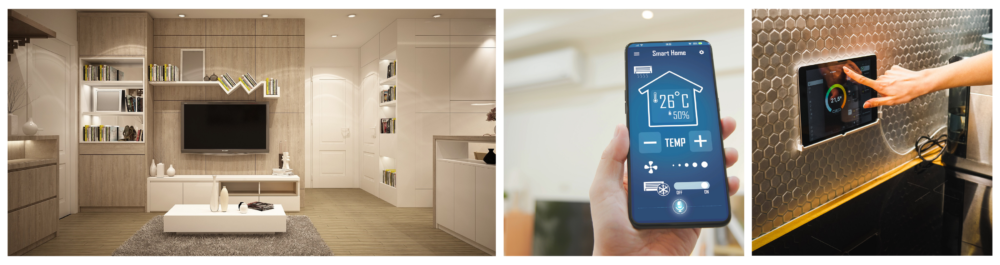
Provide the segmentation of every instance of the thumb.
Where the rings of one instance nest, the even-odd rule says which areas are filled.
[[[622,182],[624,171],[624,162],[628,154],[629,146],[629,137],[628,130],[625,126],[620,124],[615,128],[615,135],[602,154],[591,189],[591,194],[593,198],[595,191],[604,191],[605,189],[622,190]]]

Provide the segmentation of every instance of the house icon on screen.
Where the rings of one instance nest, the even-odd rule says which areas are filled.
[[[638,89],[639,94],[645,94],[647,98],[647,115],[649,127],[677,127],[698,126],[697,102],[696,95],[702,92],[703,87],[671,71],[667,72],[657,77]]]

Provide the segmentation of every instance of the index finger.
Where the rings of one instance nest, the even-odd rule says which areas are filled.
[[[843,68],[846,74],[852,79],[861,84],[872,88],[877,90],[878,88],[875,87],[875,81],[870,79],[855,72],[851,69],[846,66]]]

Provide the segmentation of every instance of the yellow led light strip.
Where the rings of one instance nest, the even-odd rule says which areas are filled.
[[[871,189],[922,162],[920,158],[915,158],[873,179],[859,187],[816,208],[790,221],[771,231],[756,238],[752,242],[752,250],[754,251],[815,219]],[[941,151],[939,147],[924,153],[925,157],[935,155]],[[934,160],[934,164],[943,166],[940,157]]]

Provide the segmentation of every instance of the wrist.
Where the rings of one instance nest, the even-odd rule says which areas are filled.
[[[919,95],[923,95],[929,93],[945,88],[944,80],[940,79],[940,75],[938,72],[939,68],[930,68],[918,72],[920,77],[920,83],[925,85],[920,87]]]

